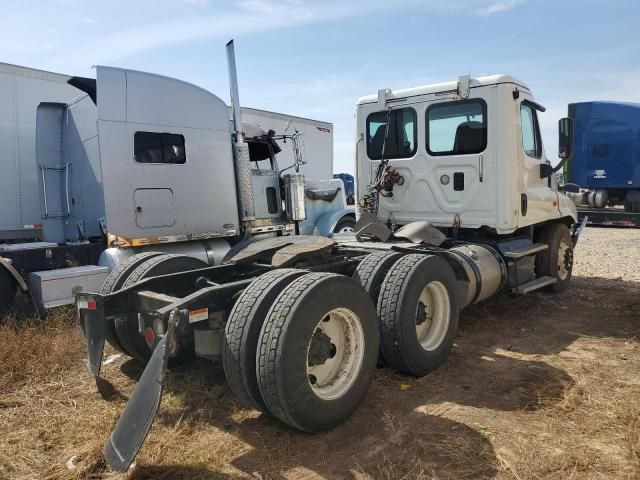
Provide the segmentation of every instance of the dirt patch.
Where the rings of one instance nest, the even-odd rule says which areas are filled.
[[[120,356],[103,368],[104,377],[98,384],[87,374],[79,332],[68,310],[46,324],[11,317],[0,326],[0,478],[33,479],[74,478],[198,479],[230,478],[295,479],[335,478],[414,479],[506,478],[527,479],[640,478],[640,231],[587,228],[577,251],[575,276],[571,290],[556,296],[540,293],[520,298],[507,294],[464,311],[456,345],[446,365],[420,380],[380,368],[364,404],[346,424],[327,434],[309,435],[296,432],[265,416],[239,406],[225,384],[221,367],[202,360],[193,369],[171,370],[160,413],[135,467],[125,476],[110,474],[103,463],[101,448],[130,395],[142,369],[133,361]]]

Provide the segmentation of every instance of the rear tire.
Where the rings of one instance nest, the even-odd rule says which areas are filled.
[[[130,274],[141,264],[153,257],[161,255],[161,252],[143,252],[145,253],[136,254],[120,263],[110,272],[100,290],[100,294],[105,295],[112,293],[120,289],[127,279]],[[105,339],[113,348],[123,353],[128,354],[121,345],[116,334],[115,323],[115,319],[109,317],[106,321]],[[84,335],[84,324],[80,325]]]
[[[372,301],[364,289],[353,279],[341,275],[326,273],[309,273],[297,279],[282,291],[271,308],[260,334],[257,358],[258,383],[262,397],[271,414],[288,424],[303,431],[316,432],[330,430],[343,422],[354,412],[365,396],[375,372],[379,346],[378,321]]]
[[[399,259],[403,257],[402,253],[390,251],[378,252],[367,255],[358,265],[352,277],[361,284],[370,295],[375,305],[377,304],[381,286],[388,271]]]
[[[147,259],[133,270],[126,279],[121,288],[127,288],[146,278],[200,268],[205,268],[207,264],[196,258],[182,255],[162,254]],[[147,362],[152,353],[143,336],[139,333],[137,313],[132,311],[128,316],[115,318],[114,323],[115,329],[119,343],[128,355],[143,362]],[[180,345],[178,355],[172,358],[173,363],[179,363],[191,359],[194,354],[192,341],[189,346]]]
[[[11,275],[4,267],[0,267],[0,311],[3,311],[7,309],[13,304],[16,293],[16,283]]]
[[[537,241],[548,245],[548,249],[538,254],[535,260],[535,269],[537,277],[548,276],[555,278],[557,282],[547,288],[548,291],[559,293],[566,290],[569,287],[572,274],[573,260],[573,249],[574,247],[570,232],[567,226],[561,223],[549,224],[542,228]]]
[[[229,386],[238,399],[264,413],[269,413],[267,408],[260,394],[256,372],[256,354],[260,332],[268,312],[277,297],[286,286],[307,272],[302,270],[288,269],[280,269],[271,271],[257,278],[242,292],[232,309],[225,327],[225,341],[223,347],[223,366]]]
[[[411,254],[405,256],[391,267],[381,287],[377,308],[381,323],[381,346],[384,359],[391,366],[400,371],[418,376],[422,376],[436,369],[445,362],[453,344],[458,329],[459,317],[459,306],[456,295],[456,279],[453,270],[443,258],[429,255]]]

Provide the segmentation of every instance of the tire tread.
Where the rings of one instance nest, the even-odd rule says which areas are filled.
[[[128,355],[141,361],[146,362],[150,356],[151,351],[142,351],[136,346],[129,329],[130,322],[134,320],[128,315],[123,317],[119,317],[114,320],[115,330],[120,344]],[[162,254],[148,259],[136,267],[127,278],[121,288],[127,288],[135,284],[146,277],[153,268],[170,259],[177,258],[190,259],[186,261],[200,262],[203,267],[207,265],[193,257],[189,257],[184,255],[168,254]]]
[[[285,400],[280,397],[278,386],[280,373],[277,368],[277,361],[279,344],[288,325],[293,319],[291,313],[296,299],[300,297],[315,284],[322,281],[331,276],[339,276],[338,274],[324,273],[309,273],[293,281],[277,298],[270,311],[261,332],[256,359],[259,387],[264,401],[271,414],[282,421],[299,429],[304,430],[287,412],[284,406]]]
[[[379,295],[379,290],[384,279],[389,270],[404,254],[392,251],[385,251],[370,254],[358,264],[352,277],[359,282],[371,296],[376,305]]]
[[[249,389],[247,376],[242,358],[245,354],[245,348],[247,348],[247,334],[255,314],[254,308],[268,297],[271,289],[278,287],[282,288],[304,272],[296,269],[277,269],[264,274],[252,282],[242,293],[234,305],[228,319],[225,329],[225,341],[223,351],[223,366],[227,381],[232,391],[239,400],[265,413],[269,411],[262,402],[260,403],[248,393]],[[257,351],[253,353],[254,365]]]
[[[411,271],[420,260],[424,259],[425,255],[415,254],[409,254],[394,264],[387,274],[382,284],[378,302],[378,313],[381,320],[381,348],[383,356],[386,362],[395,369],[406,370],[406,363],[398,346],[402,344],[402,330],[400,326],[401,319],[398,314],[398,305],[402,300],[402,294]]]
[[[160,252],[143,252],[132,256],[120,263],[110,272],[102,286],[99,293],[105,295],[112,293],[120,289],[126,280],[128,275],[139,265],[151,258],[160,255]],[[106,329],[105,336],[106,341],[115,349],[122,353],[129,355],[129,354],[120,343],[117,334],[115,326],[115,319],[107,319],[108,324]]]

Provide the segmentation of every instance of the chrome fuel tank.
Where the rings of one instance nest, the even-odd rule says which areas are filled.
[[[507,270],[505,260],[492,248],[486,245],[468,244],[449,249],[449,251],[458,262],[465,272],[468,279],[467,287],[460,296],[461,309],[473,303],[477,303],[490,297],[497,293],[504,285],[506,281]]]

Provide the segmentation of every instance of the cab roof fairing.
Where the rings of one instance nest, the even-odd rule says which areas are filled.
[[[135,70],[103,66],[96,66],[97,90],[97,102],[100,120],[126,121],[130,123],[149,124],[222,131],[229,132],[230,128],[228,121],[228,106],[222,99],[202,87],[171,77]],[[108,104],[101,109],[101,99],[106,100]]]
[[[458,85],[458,81],[453,81],[433,84],[394,90],[390,90],[387,97],[389,100],[424,95],[456,91]],[[530,92],[529,87],[523,82],[509,75],[500,74],[498,75],[483,76],[470,79],[470,88],[509,83],[527,92]],[[376,103],[378,102],[378,95],[374,94],[359,98],[357,105]]]

